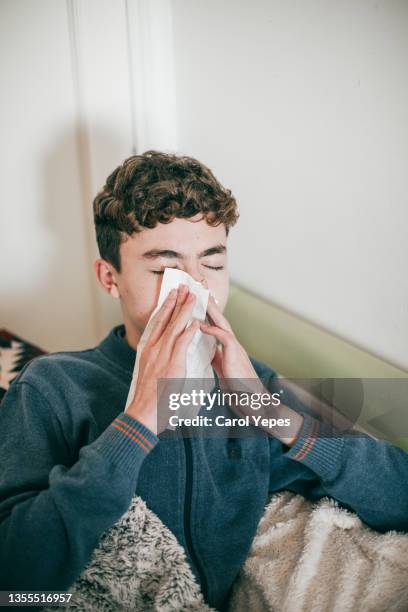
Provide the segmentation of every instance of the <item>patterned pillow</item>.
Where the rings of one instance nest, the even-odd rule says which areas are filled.
[[[14,334],[4,329],[0,329],[0,403],[11,383],[17,376],[25,364],[35,357],[46,354],[45,351]]]

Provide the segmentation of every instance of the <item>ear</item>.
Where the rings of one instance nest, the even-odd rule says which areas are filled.
[[[118,299],[120,296],[116,276],[118,274],[110,263],[103,259],[97,259],[94,263],[94,269],[99,283],[106,292],[110,294],[113,298]]]

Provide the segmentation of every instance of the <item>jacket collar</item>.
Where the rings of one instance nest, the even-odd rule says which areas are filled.
[[[135,363],[136,355],[136,351],[128,344],[124,338],[125,334],[125,326],[122,324],[114,327],[100,343],[97,348],[107,357],[123,369],[131,373],[133,370]]]

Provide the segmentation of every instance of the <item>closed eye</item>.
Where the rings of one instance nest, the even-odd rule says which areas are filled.
[[[219,266],[217,267],[205,265],[204,267],[214,270],[218,271],[223,269],[224,268],[223,266]],[[162,275],[164,274],[164,270],[160,271],[151,271],[153,274]],[[172,269],[178,269],[173,267]]]

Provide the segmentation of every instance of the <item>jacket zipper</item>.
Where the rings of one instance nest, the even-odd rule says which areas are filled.
[[[193,545],[190,526],[191,518],[192,488],[192,465],[193,457],[191,445],[191,441],[186,434],[183,438],[186,460],[186,485],[185,494],[184,517],[184,530],[187,547],[190,553],[192,559],[200,574],[202,581],[202,590],[204,598],[207,599],[208,590],[208,586],[205,574],[195,552]]]

